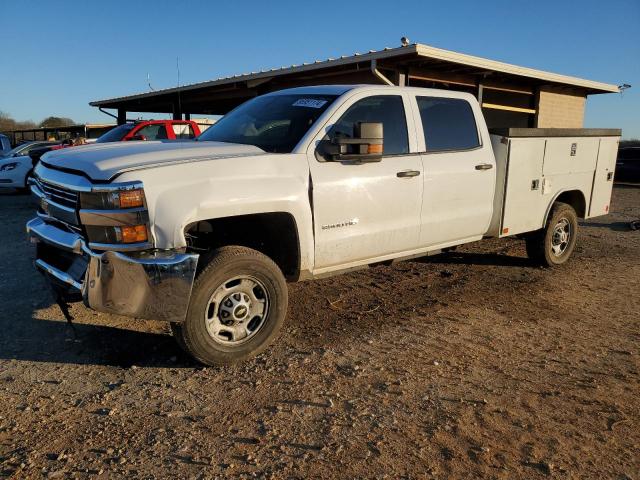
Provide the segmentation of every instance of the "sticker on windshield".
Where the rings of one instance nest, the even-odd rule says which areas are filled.
[[[306,98],[302,98],[293,103],[293,105],[294,106],[313,108],[320,108],[326,104],[327,100],[312,99]]]

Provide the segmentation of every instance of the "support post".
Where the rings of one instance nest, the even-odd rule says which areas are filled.
[[[126,123],[126,110],[122,109],[118,109],[117,116],[117,124],[120,125]]]
[[[396,85],[400,87],[404,87],[407,86],[408,82],[408,75],[406,69],[401,68],[395,72],[394,78]]]

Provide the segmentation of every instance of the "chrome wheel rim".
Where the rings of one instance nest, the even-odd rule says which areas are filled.
[[[568,247],[571,240],[572,231],[571,230],[571,224],[567,218],[561,218],[553,229],[551,250],[556,257],[562,256]]]
[[[267,291],[263,283],[251,276],[237,276],[226,281],[215,290],[208,301],[204,316],[207,331],[213,340],[224,345],[235,346],[246,342],[256,335],[263,327],[268,314],[269,300]]]

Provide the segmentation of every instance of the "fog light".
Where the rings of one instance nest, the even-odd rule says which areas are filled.
[[[148,238],[147,235],[147,227],[144,225],[139,225],[135,226],[130,226],[116,227],[118,234],[119,240],[123,243],[133,243],[146,242]]]

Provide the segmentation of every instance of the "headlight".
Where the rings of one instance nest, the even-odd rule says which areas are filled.
[[[17,162],[13,162],[11,163],[5,164],[0,167],[0,171],[9,171],[13,170],[17,167],[18,163]]]
[[[149,218],[143,187],[140,182],[132,182],[128,184],[114,184],[104,187],[95,186],[93,191],[87,192],[80,192],[80,200],[79,219],[86,233],[90,248],[118,250],[119,246],[131,245],[135,249],[147,248],[152,246]]]
[[[132,190],[125,190],[109,192],[89,193],[81,193],[80,198],[81,208],[104,210],[124,209],[133,208],[139,208],[144,207],[145,201],[143,189],[134,189]]]

